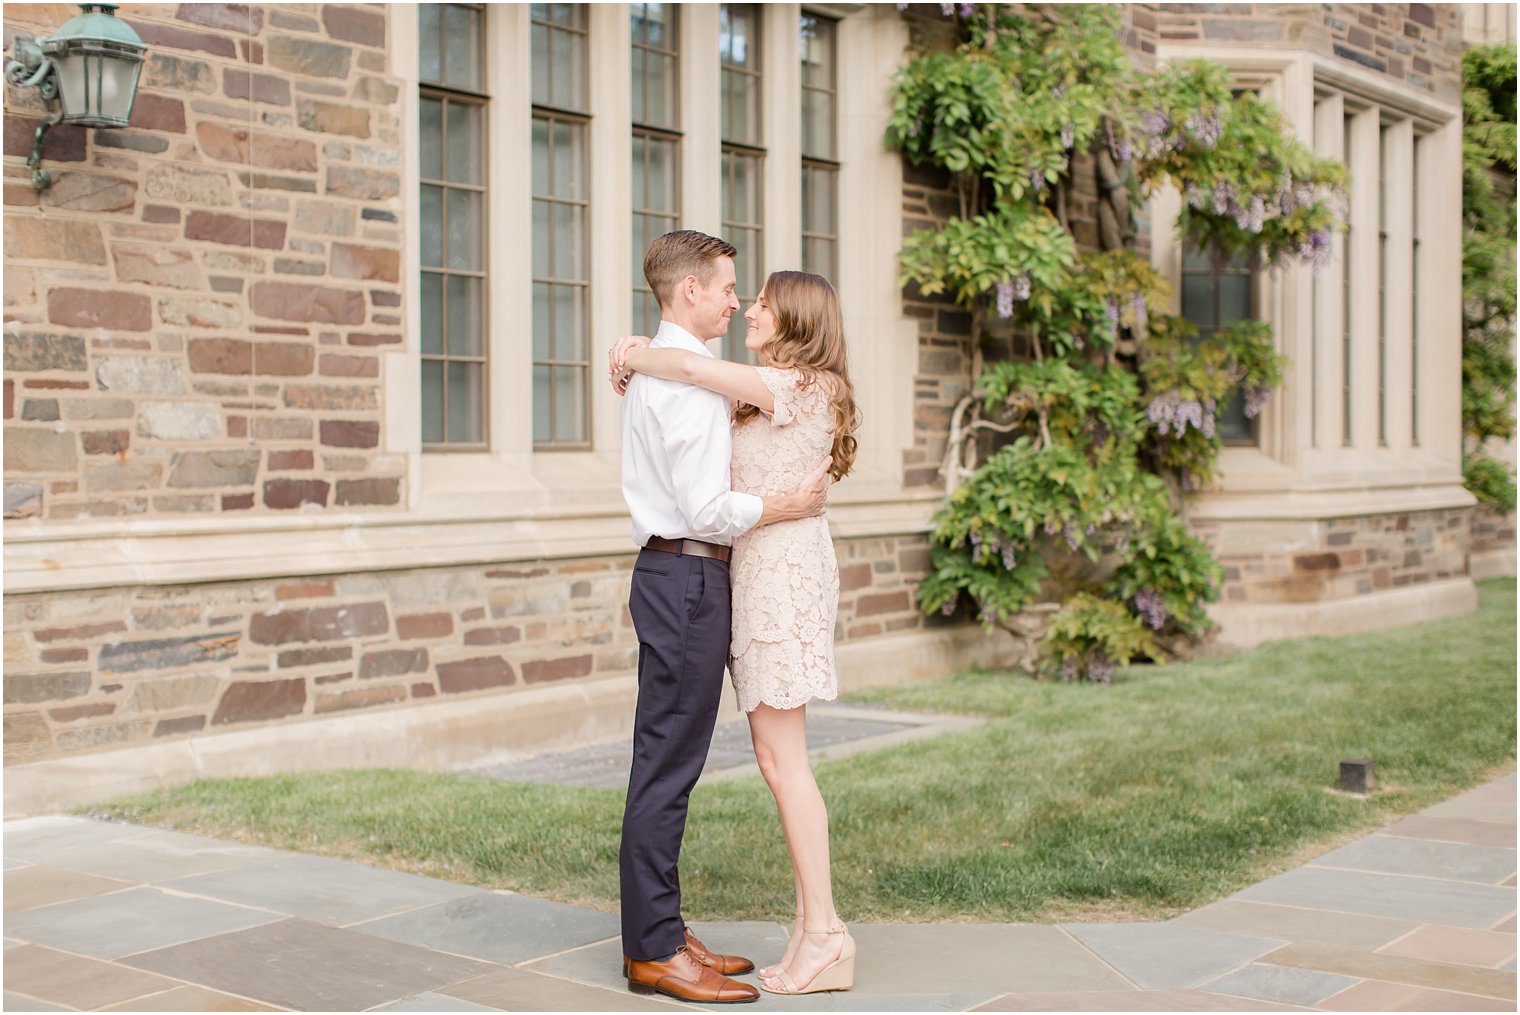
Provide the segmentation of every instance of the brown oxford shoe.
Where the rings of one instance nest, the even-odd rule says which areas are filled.
[[[684,930],[685,943],[694,958],[699,962],[726,976],[731,976],[751,972],[756,967],[752,961],[741,956],[713,953],[698,939],[688,926]]]
[[[633,993],[646,994],[660,993],[680,1000],[701,1003],[743,1003],[756,1001],[760,993],[755,987],[729,978],[697,960],[686,946],[682,946],[672,958],[664,962],[632,960],[625,957],[624,968],[629,988]]]

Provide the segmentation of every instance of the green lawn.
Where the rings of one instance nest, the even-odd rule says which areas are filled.
[[[1477,614],[1369,635],[1278,643],[1238,657],[1130,670],[1109,687],[1045,683],[1000,673],[971,673],[852,696],[881,706],[985,714],[987,726],[825,763],[817,771],[831,810],[837,903],[848,919],[912,921],[1154,917],[1198,906],[1290,866],[1340,841],[1455,793],[1513,764],[1516,733],[1516,590],[1510,580],[1483,583]],[[332,855],[615,910],[622,792],[500,783],[458,776],[391,771],[360,771],[204,782],[116,801],[95,814]],[[687,913],[694,918],[789,919],[793,900],[789,869],[769,793],[756,777],[698,787],[693,796],[681,874]],[[1341,758],[1374,758],[1379,791],[1365,801],[1330,792]]]

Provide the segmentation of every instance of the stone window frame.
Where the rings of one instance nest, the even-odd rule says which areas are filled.
[[[1428,227],[1432,213],[1428,199],[1416,204],[1413,191],[1414,165],[1425,139],[1434,135],[1437,127],[1428,118],[1379,96],[1330,88],[1317,82],[1318,101],[1339,105],[1343,129],[1338,157],[1346,160],[1353,177],[1372,184],[1352,188],[1348,216],[1351,230],[1336,243],[1336,275],[1351,282],[1340,287],[1338,306],[1343,328],[1351,328],[1350,364],[1356,375],[1347,386],[1345,352],[1340,358],[1339,402],[1350,409],[1349,421],[1343,408],[1338,421],[1343,445],[1361,453],[1398,452],[1416,449],[1420,421],[1415,420],[1414,378],[1420,374],[1413,335],[1427,329],[1428,322],[1403,313],[1393,313],[1387,302],[1397,293],[1410,290],[1417,272],[1416,253],[1427,270],[1427,252],[1414,245],[1415,218]]]
[[[1421,363],[1412,364],[1396,344],[1390,357],[1390,408],[1410,409],[1410,372],[1420,371],[1419,446],[1397,436],[1414,428],[1395,423],[1390,448],[1376,446],[1376,388],[1366,392],[1367,381],[1376,382],[1376,346],[1364,334],[1367,310],[1375,311],[1376,248],[1357,249],[1353,258],[1356,327],[1353,442],[1344,448],[1339,438],[1342,372],[1338,338],[1342,299],[1324,283],[1339,281],[1344,255],[1339,235],[1318,288],[1311,267],[1295,265],[1262,275],[1261,318],[1273,326],[1280,348],[1290,359],[1289,376],[1259,417],[1260,447],[1224,447],[1219,487],[1196,495],[1192,512],[1200,520],[1277,517],[1304,518],[1337,514],[1460,507],[1471,503],[1460,478],[1460,355],[1454,344],[1460,307],[1460,188],[1460,106],[1311,51],[1208,43],[1168,42],[1158,46],[1157,62],[1206,58],[1230,68],[1238,83],[1250,84],[1281,107],[1300,139],[1332,158],[1341,154],[1340,131],[1315,130],[1316,123],[1338,122],[1343,108],[1370,111],[1356,133],[1358,151],[1365,151],[1365,130],[1376,132],[1379,109],[1421,129],[1421,279],[1445,279],[1446,286],[1429,286],[1420,304]],[[1180,256],[1171,228],[1181,197],[1164,190],[1151,199],[1150,234],[1153,266],[1176,285]],[[1376,220],[1367,216],[1368,188],[1352,188],[1353,235],[1376,241]],[[1335,345],[1316,344],[1316,335],[1336,335]],[[1435,337],[1444,333],[1449,340],[1440,348]]]

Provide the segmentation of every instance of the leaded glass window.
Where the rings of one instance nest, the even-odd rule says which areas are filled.
[[[632,37],[632,235],[633,321],[635,330],[653,336],[660,322],[659,303],[643,277],[642,261],[645,250],[656,237],[678,227],[680,215],[680,153],[678,9],[674,4],[642,3],[630,5]]]
[[[588,40],[586,7],[576,4],[533,4],[531,9],[533,110],[531,134],[532,184],[532,218],[533,440],[538,447],[578,447],[589,443],[589,337],[588,333],[589,261]]]
[[[422,441],[428,449],[483,449],[486,445],[487,283],[486,96],[482,51],[484,10],[475,5],[422,5],[419,38],[420,76],[419,113],[420,189],[419,199]]]
[[[723,348],[725,358],[740,361],[753,360],[743,343],[748,324],[742,315],[758,295],[764,281],[764,236],[762,192],[765,154],[760,117],[761,68],[760,59],[760,14],[758,5],[725,4],[720,7],[719,40],[720,49],[722,162],[721,199],[723,236],[736,247],[737,294],[742,309],[733,315]]]
[[[1224,327],[1255,318],[1255,273],[1243,257],[1235,257],[1217,270],[1208,254],[1191,249],[1184,256],[1182,268],[1182,316],[1196,327],[1200,339],[1208,337]],[[1235,391],[1216,410],[1216,431],[1225,445],[1253,445],[1257,443],[1253,419],[1246,417],[1242,397]]]
[[[833,281],[837,265],[838,221],[838,176],[836,116],[836,21],[805,12],[800,19],[799,45],[801,62],[802,206],[802,265],[804,270],[824,275]]]

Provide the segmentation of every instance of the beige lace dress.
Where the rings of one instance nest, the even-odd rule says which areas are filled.
[[[839,589],[838,565],[824,516],[752,528],[734,542],[731,562],[732,624],[730,669],[741,711],[750,712],[762,703],[781,709],[795,708],[813,699],[834,700],[838,693],[833,648]],[[803,375],[796,371],[761,367],[757,371],[774,396],[774,412],[735,427],[732,442],[732,489],[762,496],[789,493],[799,485],[833,447],[833,414],[823,382],[802,385]]]

